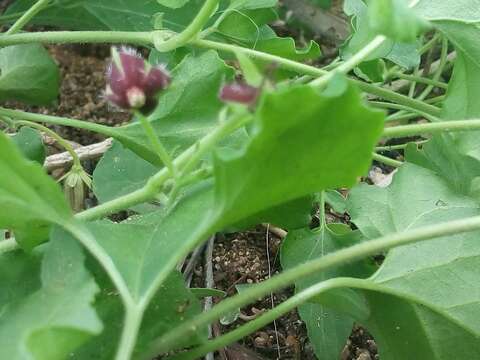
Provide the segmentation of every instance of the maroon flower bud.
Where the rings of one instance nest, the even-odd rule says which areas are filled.
[[[250,105],[254,104],[258,97],[260,93],[259,89],[242,82],[237,82],[233,83],[224,85],[220,92],[219,97],[221,101],[228,102],[232,102]]]
[[[112,61],[108,68],[107,79],[106,99],[113,104],[123,109],[139,109],[143,112],[151,110],[156,106],[157,102],[156,96],[158,92],[165,89],[170,83],[170,77],[167,71],[161,66],[157,66],[153,67],[132,49],[124,48],[118,49],[112,47]]]

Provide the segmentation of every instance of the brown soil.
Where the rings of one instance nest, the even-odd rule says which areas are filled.
[[[105,46],[81,46],[63,45],[61,46],[52,46],[48,48],[60,68],[62,81],[58,103],[49,107],[26,106],[21,104],[10,102],[5,106],[13,108],[44,114],[68,117],[112,126],[121,125],[129,120],[129,115],[109,106],[104,98],[106,59],[109,53],[109,48]],[[50,126],[63,137],[82,145],[86,145],[98,142],[105,138],[101,135],[87,131],[59,126]]]

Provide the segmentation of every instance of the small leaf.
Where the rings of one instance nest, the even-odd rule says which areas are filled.
[[[42,46],[35,44],[19,45],[6,47],[0,50],[0,100],[16,100],[33,105],[49,105],[58,98],[59,91],[59,83],[60,79],[59,70],[57,66],[48,53]]]
[[[348,59],[362,49],[378,35],[378,32],[373,29],[370,23],[369,12],[367,5],[361,0],[345,0],[344,5],[344,10],[346,14],[352,18],[352,33],[350,37],[341,48],[341,55],[343,59]],[[394,42],[393,40],[387,39],[381,46],[368,57],[364,61],[369,61],[384,58],[389,60],[405,68],[413,68],[420,64],[420,55],[418,51],[418,46],[416,42],[408,43],[404,43]]]
[[[340,192],[332,190],[327,190],[325,193],[325,201],[331,206],[334,211],[340,214],[345,214],[346,210],[347,203],[345,198]]]
[[[407,0],[372,0],[369,4],[369,10],[368,14],[370,19],[370,23],[373,29],[379,33],[384,35],[396,41],[403,42],[414,42],[420,34],[429,28],[429,23],[421,17],[416,15],[413,9],[409,8]]]
[[[44,146],[42,137],[39,132],[33,129],[26,127],[22,127],[18,133],[11,138],[18,147],[24,156],[28,159],[36,162],[43,166],[46,155],[45,146]]]
[[[0,208],[9,210],[0,212],[0,228],[14,229],[17,242],[28,251],[48,238],[49,227],[51,223],[62,224],[69,221],[71,213],[58,184],[46,174],[40,165],[24,159],[15,145],[6,135],[0,132],[0,173],[5,174],[0,177]]]
[[[64,238],[61,230],[55,230],[42,262],[41,276],[42,288],[36,291],[12,302],[6,307],[0,316],[0,357],[7,359],[29,359],[46,360],[65,359],[76,348],[85,342],[93,335],[99,334],[102,329],[102,325],[91,305],[98,290],[97,285],[84,267],[84,255],[80,245],[72,239]],[[32,274],[24,273],[28,279]],[[23,280],[16,278],[17,283]]]
[[[336,360],[351,332],[354,321],[353,317],[360,318],[369,318],[369,309],[361,295],[350,289],[341,289],[325,294],[298,307],[300,317],[306,324],[310,340],[319,358]],[[361,241],[361,236],[358,231],[352,232],[347,226],[341,225],[332,226],[332,228],[323,226],[315,230],[303,229],[289,232],[282,245],[281,252],[281,261],[283,269],[289,269],[345,247],[351,246]],[[334,277],[351,276],[365,277],[371,275],[375,268],[362,263],[356,263],[308,277],[295,283],[296,291],[301,291],[315,284]],[[347,231],[340,235],[334,232],[339,226],[343,226],[342,232]],[[349,311],[353,308],[357,311],[346,314],[339,311]]]

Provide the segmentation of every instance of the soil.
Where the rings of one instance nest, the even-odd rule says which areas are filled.
[[[109,107],[104,98],[106,59],[109,53],[109,46],[80,46],[63,45],[47,47],[60,67],[62,80],[60,96],[56,105],[49,107],[33,107],[11,102],[3,105],[9,107],[39,113],[74,118],[112,126],[122,125],[129,120],[129,115]],[[237,292],[235,285],[258,283],[281,271],[279,259],[280,238],[271,232],[268,233],[269,245],[267,249],[267,230],[261,226],[250,231],[218,236],[216,240],[213,255],[213,266],[215,287],[232,295]],[[296,311],[292,311],[272,324],[258,331],[220,353],[218,358],[224,360],[221,354],[226,354],[230,360],[243,359],[291,359],[312,360],[316,359],[308,339],[304,323],[300,320]],[[369,360],[378,359],[376,345],[370,334],[363,328],[355,326],[339,359],[344,360]],[[222,333],[239,326],[266,310],[284,301],[293,294],[293,287],[284,291],[273,294],[241,310],[241,318],[230,325],[221,325],[216,328],[216,333]],[[82,130],[57,126],[51,127],[63,137],[78,144],[86,145],[102,141],[103,137],[97,134]],[[195,269],[192,286],[204,287],[203,265],[198,265]],[[337,214],[329,216],[342,220],[348,220]],[[2,0],[0,4],[0,11],[9,1]]]

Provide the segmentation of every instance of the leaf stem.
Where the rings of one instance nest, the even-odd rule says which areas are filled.
[[[136,306],[134,306],[125,310],[125,318],[123,326],[122,334],[120,340],[119,346],[116,353],[115,360],[130,360],[134,350],[141,324],[143,311],[139,311]]]
[[[170,173],[171,177],[176,177],[176,169],[169,154],[159,138],[156,133],[151,123],[140,111],[136,111],[135,113],[139,120],[150,142],[157,154],[162,163],[166,166]]]
[[[39,0],[25,12],[10,28],[5,34],[7,35],[11,35],[19,32],[32,18],[47,6],[50,0]]]
[[[383,45],[387,38],[382,35],[378,35],[369,43],[348,60],[341,64],[332,71],[321,77],[315,80],[310,83],[312,86],[321,87],[325,86],[337,73],[346,74],[355,68],[359,64],[365,60],[369,56],[382,45]]]
[[[403,162],[395,160],[385,156],[381,155],[377,153],[373,153],[373,159],[384,164],[397,168],[402,166],[403,164]]]
[[[416,135],[428,134],[432,134],[444,132],[462,131],[475,130],[480,130],[480,120],[477,119],[473,120],[469,120],[447,121],[432,123],[422,124],[416,124],[400,126],[390,127],[384,129],[383,136],[386,137],[404,137]]]
[[[419,115],[424,117],[430,121],[433,122],[438,122],[441,120],[435,116],[429,114],[412,108],[408,106],[395,103],[384,102],[374,101],[370,101],[369,104],[375,107],[385,109],[390,109],[401,110],[407,112],[413,112]]]
[[[153,342],[150,348],[144,355],[145,359],[167,352],[182,338],[188,337],[199,328],[219,319],[226,313],[235,309],[243,307],[249,303],[270,293],[289,286],[300,279],[310,275],[325,271],[330,268],[361,259],[374,254],[393,248],[439,237],[480,230],[480,216],[451,221],[388,235],[328,254],[321,258],[307,262],[250,288],[239,294],[221,302],[211,310],[199,315],[187,323],[178,326],[163,336]]]
[[[395,77],[409,81],[414,82],[421,83],[444,89],[448,89],[448,84],[433,79],[427,78],[421,76],[405,74],[403,73],[398,72],[392,75],[395,76]]]
[[[208,353],[227,346],[247,336],[260,329],[313,298],[317,297],[323,293],[327,292],[334,289],[349,287],[353,279],[347,278],[336,278],[320,282],[297,293],[266,313],[226,334],[209,341],[202,345],[190,351],[166,359],[169,360],[191,360],[198,359]]]
[[[219,4],[219,0],[206,0],[206,1],[193,21],[180,33],[165,41],[164,37],[154,37],[154,44],[156,49],[161,52],[167,52],[186,45],[199,34],[208,21],[215,12]]]
[[[17,110],[8,109],[0,107],[0,116],[16,119],[28,120],[32,122],[43,123],[72,127],[78,128],[98,133],[106,136],[115,138],[136,151],[142,154],[153,154],[147,160],[153,163],[156,163],[158,158],[149,147],[143,145],[123,133],[120,129],[90,122],[62,117],[31,113]]]
[[[9,238],[11,239],[1,240],[0,243],[0,254],[6,253],[9,252],[14,251],[20,248],[18,244],[15,239],[16,238]]]
[[[71,144],[66,140],[59,135],[54,131],[40,124],[28,121],[16,121],[15,124],[19,126],[24,126],[36,129],[42,132],[46,133],[53,138],[69,153],[73,160],[73,166],[82,168],[81,161],[78,155]]]
[[[50,44],[55,43],[106,43],[129,44],[149,46],[153,45],[153,38],[166,32],[162,31],[142,32],[115,31],[48,31],[44,32],[30,32],[0,36],[0,47],[23,44],[36,43]]]

